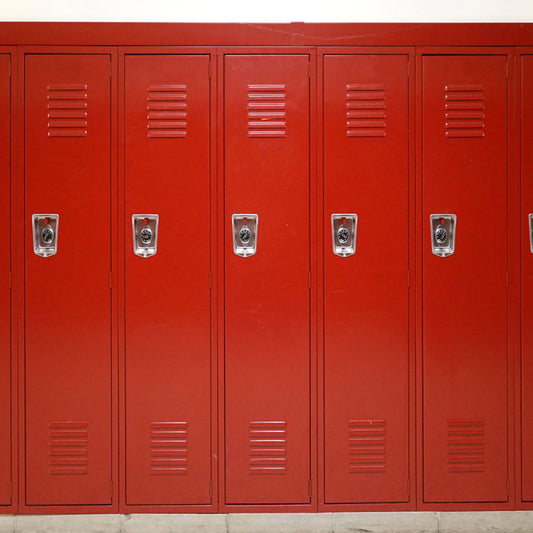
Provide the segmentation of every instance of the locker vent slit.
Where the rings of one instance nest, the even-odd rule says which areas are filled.
[[[348,425],[348,473],[383,473],[386,469],[386,423],[382,418],[377,420],[349,420]]]
[[[150,467],[150,473],[153,475],[186,475],[188,472],[188,426],[187,422],[181,421],[173,421],[169,422],[151,422],[149,435],[150,445],[150,455],[149,459]]]
[[[387,118],[385,101],[386,97],[385,92],[385,86],[381,84],[346,84],[346,129],[347,137],[386,137],[386,118]]]
[[[485,119],[484,87],[479,85],[445,85],[445,134],[446,138],[479,138],[484,137]]]
[[[49,474],[54,475],[88,475],[88,421],[51,421],[49,424],[49,438],[48,442],[49,448]]]
[[[284,421],[251,421],[249,424],[249,474],[283,474],[287,473],[287,423]]]
[[[169,84],[165,85],[150,85],[147,89],[147,137],[159,139],[164,138],[183,138],[187,137],[187,85],[183,84]]]
[[[485,421],[482,419],[462,419],[460,420],[448,420],[448,466],[447,471],[451,473],[473,473],[485,471]]]
[[[286,137],[287,120],[286,109],[286,84],[248,84],[248,91],[247,115],[248,121],[248,136],[255,138],[281,138]]]
[[[88,101],[87,84],[51,84],[46,87],[47,95],[46,94],[47,105],[47,128],[49,137],[87,137],[88,133],[88,116],[87,105]]]

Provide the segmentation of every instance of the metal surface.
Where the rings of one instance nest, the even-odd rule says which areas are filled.
[[[430,229],[431,239],[432,253],[437,256],[442,257],[447,257],[453,255],[455,251],[456,227],[457,217],[453,214],[431,214],[430,217],[431,231]]]
[[[309,55],[230,55],[225,57],[224,123],[225,127],[225,220],[226,228],[225,271],[225,366],[226,504],[293,504],[309,502],[310,460],[310,393],[309,256],[310,252],[309,175]],[[245,260],[233,254],[231,213],[257,212],[261,220],[261,251]]]
[[[507,59],[505,55],[486,56],[443,56],[423,56],[423,222],[423,374],[424,502],[503,502],[508,500],[508,366],[507,327]],[[430,214],[442,211],[456,213],[461,223],[461,244],[452,257],[443,260],[432,253],[429,220]],[[490,228],[490,239],[480,238],[488,224]]]
[[[11,97],[10,80],[8,76],[10,64],[10,56],[6,54],[0,54],[0,191],[0,212],[4,214],[3,225],[3,241],[0,247],[0,394],[0,505],[9,505],[11,501],[11,385],[11,216],[10,194],[11,158]]]
[[[408,384],[408,228],[408,87],[406,55],[377,55],[325,55],[324,60],[324,298],[325,365],[324,370],[325,410],[324,434],[325,462],[325,502],[331,503],[408,502]],[[356,211],[361,222],[357,238],[357,254],[347,258],[339,258],[330,252],[329,214]]]
[[[33,214],[32,217],[33,243],[33,248],[36,255],[44,258],[52,256],[57,253],[59,216],[58,214]]]
[[[533,209],[533,152],[531,148],[533,141],[533,102],[531,96],[533,89],[533,55],[524,55],[521,60],[522,84],[521,88],[522,150],[521,182],[522,192],[521,215],[521,281],[522,294],[521,325],[522,368],[521,381],[521,445],[522,475],[521,494],[524,501],[533,502],[533,297],[533,247],[531,239],[533,222],[531,213]]]
[[[257,250],[258,228],[258,214],[232,214],[233,248],[235,255],[242,257],[249,257],[255,254]]]
[[[332,241],[333,253],[341,257],[348,257],[354,254],[356,249],[358,214],[332,214],[331,217]]]
[[[133,250],[135,255],[145,258],[154,256],[157,252],[157,246],[159,219],[159,215],[155,214],[133,214],[132,219],[133,245]]]
[[[33,254],[32,227],[27,223],[25,250],[26,367],[25,378],[25,443],[25,503],[29,505],[58,505],[109,504],[111,500],[111,398],[110,195],[110,57],[106,55],[28,55],[25,60],[25,211],[28,222],[32,213],[55,212],[61,214],[61,252],[45,260]]]
[[[129,505],[211,504],[211,451],[210,302],[210,251],[212,235],[210,220],[210,91],[208,55],[125,55],[125,222],[128,228],[125,270],[125,384],[126,388],[125,435],[125,502]],[[161,223],[157,255],[142,261],[130,252],[133,243],[129,225],[131,213],[158,212]],[[150,187],[145,187],[148,176]]]

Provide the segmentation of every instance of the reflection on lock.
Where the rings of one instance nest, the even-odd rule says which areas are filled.
[[[57,254],[57,235],[59,214],[32,214],[32,223],[34,250],[35,254],[41,257],[48,257]]]
[[[533,255],[533,213],[530,213],[529,216],[529,223],[530,243],[530,250]]]
[[[454,254],[455,250],[455,240],[456,214],[430,214],[432,242],[432,253],[440,257],[447,257]]]
[[[232,214],[233,245],[234,253],[241,257],[248,257],[254,255],[256,252],[257,242],[258,214]]]
[[[356,249],[357,226],[358,218],[358,214],[332,214],[331,217],[332,235],[333,253],[341,257],[347,257],[353,255]]]
[[[157,250],[158,218],[159,218],[157,214],[132,214],[133,240],[134,252],[137,256],[145,258],[150,257],[156,254]]]

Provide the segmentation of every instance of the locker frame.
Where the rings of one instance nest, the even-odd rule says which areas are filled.
[[[118,176],[118,289],[118,304],[119,314],[118,327],[119,349],[119,396],[120,400],[119,427],[119,513],[167,513],[171,512],[190,513],[218,513],[218,500],[217,435],[218,431],[217,406],[217,366],[218,362],[217,343],[217,297],[218,287],[217,264],[217,161],[216,157],[217,141],[217,130],[213,126],[217,120],[216,94],[217,74],[216,49],[212,47],[172,47],[120,46],[118,50]],[[211,316],[211,367],[210,371],[211,393],[211,494],[212,504],[139,505],[126,503],[126,441],[125,364],[126,360],[125,343],[125,259],[130,250],[125,246],[127,233],[131,230],[125,211],[125,107],[125,58],[129,55],[208,55],[210,59],[210,144],[210,219],[212,237],[210,245],[211,261],[211,294],[210,298]]]
[[[118,398],[116,381],[118,376],[118,312],[117,290],[110,290],[111,307],[111,348],[110,352],[111,374],[110,393],[111,407],[111,476],[110,485],[111,505],[27,505],[25,495],[25,285],[25,246],[21,245],[18,251],[18,276],[20,289],[18,293],[18,349],[21,356],[18,361],[19,379],[18,389],[19,413],[19,493],[19,513],[24,514],[79,514],[114,513],[118,512]],[[18,60],[22,66],[18,71],[18,99],[17,118],[19,146],[25,147],[24,117],[25,93],[25,56],[35,54],[65,55],[86,54],[108,55],[111,61],[110,84],[110,229],[111,288],[118,287],[117,264],[117,235],[112,232],[112,228],[117,227],[117,132],[116,128],[117,98],[117,56],[115,47],[57,46],[19,46],[18,51]],[[19,176],[18,185],[18,209],[16,223],[18,227],[18,243],[25,243],[25,149],[20,149],[18,153]]]
[[[328,512],[343,512],[411,511],[416,509],[415,442],[415,371],[415,258],[413,248],[415,228],[414,206],[415,194],[415,169],[414,161],[415,137],[414,120],[415,96],[415,47],[330,47],[322,46],[318,48],[317,105],[317,132],[318,204],[317,212],[318,220],[318,264],[317,274],[319,282],[318,293],[318,384],[317,397],[321,403],[318,408],[318,432],[319,440],[318,465],[319,511]],[[409,123],[408,144],[408,188],[409,218],[408,239],[409,243],[408,260],[408,269],[410,273],[408,292],[409,305],[408,316],[408,341],[409,409],[408,418],[409,424],[408,437],[409,441],[408,466],[409,477],[408,482],[409,501],[400,503],[325,503],[324,470],[325,466],[324,443],[324,420],[325,416],[324,399],[325,329],[324,316],[324,254],[330,251],[326,243],[330,235],[324,235],[324,222],[323,217],[324,199],[324,114],[320,111],[324,102],[323,83],[324,57],[327,55],[394,55],[407,56],[408,60],[407,78],[408,82],[408,119]]]
[[[513,221],[513,213],[516,219],[516,205],[517,199],[515,158],[516,148],[513,144],[516,127],[514,123],[513,96],[517,80],[513,69],[515,50],[507,46],[471,47],[434,46],[436,47],[416,47],[417,72],[416,87],[416,129],[417,133],[416,150],[416,174],[417,192],[416,199],[417,235],[415,241],[417,262],[416,277],[417,311],[416,326],[417,360],[416,392],[417,396],[417,511],[443,511],[512,510],[516,508],[515,445],[515,363],[519,354],[516,349],[517,334],[516,321],[516,295],[520,288],[516,273],[519,264],[512,260],[512,243],[515,242],[516,225]],[[436,55],[453,56],[475,55],[506,56],[508,64],[507,87],[507,151],[508,155],[507,176],[507,214],[508,218],[507,233],[508,240],[507,257],[507,264],[509,275],[507,298],[508,313],[507,324],[507,382],[508,386],[507,409],[508,423],[507,438],[508,502],[491,502],[431,503],[423,501],[423,365],[422,288],[423,266],[422,262],[424,245],[422,234],[424,225],[422,195],[423,176],[422,163],[422,94],[423,88],[422,63],[423,57]]]
[[[218,258],[219,286],[219,353],[221,354],[219,362],[219,420],[224,422],[219,424],[219,512],[228,513],[239,512],[310,512],[317,511],[317,493],[318,489],[316,471],[317,438],[316,419],[317,400],[316,389],[316,359],[317,355],[316,336],[316,325],[317,261],[316,243],[317,221],[316,193],[314,199],[311,191],[316,191],[316,159],[313,155],[316,151],[316,85],[317,67],[316,48],[311,47],[291,46],[275,47],[246,46],[242,47],[220,47],[217,51],[219,75],[217,89],[219,114],[217,126],[218,146],[218,160],[219,176],[218,195],[219,253]],[[310,367],[310,473],[311,479],[309,484],[310,504],[229,504],[225,502],[225,418],[224,414],[225,400],[224,356],[225,336],[224,308],[225,304],[225,254],[227,247],[225,241],[225,192],[224,188],[225,172],[224,131],[224,59],[226,55],[244,55],[263,55],[267,54],[286,55],[308,55],[310,64],[309,87],[310,120],[309,125],[310,233],[310,266],[311,272],[309,300],[310,308],[310,357],[309,361]]]
[[[10,442],[11,453],[10,462],[11,481],[10,479],[11,504],[0,506],[0,515],[18,513],[18,408],[17,387],[18,365],[18,346],[17,323],[19,279],[17,275],[18,269],[18,242],[16,218],[17,212],[18,152],[17,119],[17,108],[18,94],[17,90],[18,72],[18,63],[17,50],[15,46],[0,46],[0,54],[9,56],[10,72],[9,80],[10,94],[10,174],[8,178],[10,182],[10,220],[9,224],[10,244],[9,248],[10,252],[10,328],[11,332],[10,345],[10,425],[11,429]]]

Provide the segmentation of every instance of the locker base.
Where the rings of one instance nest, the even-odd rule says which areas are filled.
[[[197,530],[206,533],[295,533],[304,531],[308,533],[347,533],[351,531],[364,531],[368,533],[391,531],[398,533],[423,533],[454,532],[483,533],[488,530],[503,533],[515,531],[532,531],[533,511],[512,511],[508,512],[406,512],[372,513],[331,513],[221,514],[206,515],[190,514],[172,515],[168,514],[110,515],[0,516],[0,532],[5,533],[28,533],[38,531],[42,533],[87,533],[97,531],[101,533],[147,533],[165,531],[176,533],[190,533]]]

